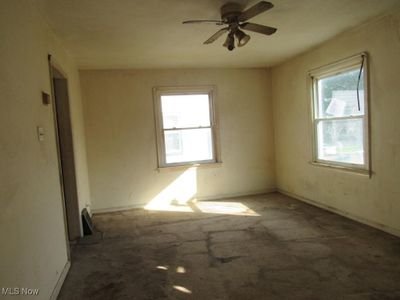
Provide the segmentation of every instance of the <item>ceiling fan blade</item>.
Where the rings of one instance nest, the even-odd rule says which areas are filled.
[[[263,12],[272,8],[273,6],[273,4],[269,2],[265,1],[261,1],[258,3],[246,10],[241,13],[238,18],[239,22],[243,22],[248,20]]]
[[[229,27],[226,27],[218,31],[207,40],[202,44],[209,44],[215,41],[216,40],[225,33],[229,30]]]
[[[189,24],[206,23],[212,23],[218,25],[222,25],[224,24],[223,21],[219,20],[190,20],[182,22],[184,24]]]
[[[277,29],[272,27],[262,25],[251,23],[244,23],[240,25],[240,28],[251,31],[267,35],[271,35],[277,31]]]

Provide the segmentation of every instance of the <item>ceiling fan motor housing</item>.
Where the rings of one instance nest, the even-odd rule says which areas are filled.
[[[233,22],[237,22],[238,16],[241,14],[242,8],[238,3],[229,2],[227,3],[221,7],[221,19],[228,24]]]

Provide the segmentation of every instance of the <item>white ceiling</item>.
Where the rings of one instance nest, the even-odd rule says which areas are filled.
[[[224,36],[209,46],[201,44],[221,27],[210,24],[183,25],[181,22],[188,19],[220,19],[219,9],[227,0],[63,0],[34,0],[54,31],[63,41],[65,46],[76,60],[80,68],[89,69],[122,68],[188,68],[211,67],[266,67],[279,63],[316,45],[347,29],[355,26],[374,16],[382,14],[399,0],[270,0],[276,7],[250,20],[254,22],[279,28],[277,32],[270,37],[250,32],[251,40],[246,46],[230,52],[223,46]],[[259,0],[236,0],[245,7],[253,6]]]

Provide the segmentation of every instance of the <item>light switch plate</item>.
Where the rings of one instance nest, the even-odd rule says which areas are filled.
[[[42,142],[43,140],[44,142],[45,136],[45,132],[43,127],[39,126],[38,125],[37,130],[38,140]]]

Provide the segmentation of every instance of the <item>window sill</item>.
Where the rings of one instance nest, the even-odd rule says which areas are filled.
[[[312,165],[320,167],[328,168],[346,172],[353,173],[358,175],[367,176],[368,176],[370,179],[372,175],[372,171],[370,170],[363,169],[354,167],[337,165],[324,162],[312,161],[308,162]]]
[[[197,163],[181,165],[176,165],[159,167],[155,170],[158,172],[169,172],[186,170],[192,168],[213,168],[220,167],[222,166],[222,162],[210,162],[206,163]]]

